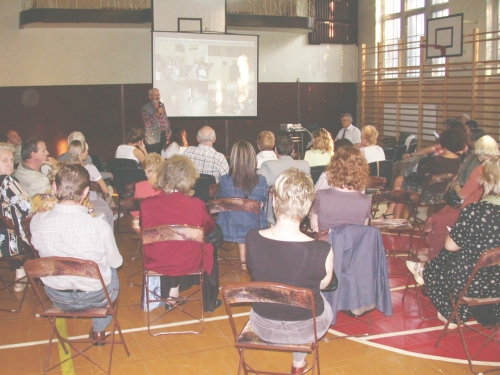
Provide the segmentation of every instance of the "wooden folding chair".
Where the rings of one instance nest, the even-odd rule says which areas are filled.
[[[158,273],[147,268],[146,262],[148,255],[148,245],[153,243],[162,242],[165,247],[165,261],[168,262],[168,252],[171,251],[179,252],[175,247],[176,242],[181,241],[191,241],[199,244],[199,249],[202,259],[204,248],[204,233],[203,228],[185,225],[165,225],[142,230],[143,255],[144,265],[144,274],[145,302],[147,307],[148,331],[152,336],[175,334],[199,334],[203,332],[205,326],[203,302],[203,289],[204,275],[203,262],[196,271],[184,276],[195,275],[199,277],[200,288],[185,297],[171,298],[165,299],[154,290],[149,289],[149,280],[154,277],[169,276],[173,276],[163,273]],[[183,312],[188,315],[200,323],[200,329],[196,331],[195,330],[175,331],[165,331],[153,333],[151,329],[156,329],[152,324],[158,321],[167,314],[173,313],[175,311]],[[195,315],[183,306],[185,302],[200,301],[201,311],[200,315]],[[150,304],[161,301],[171,306],[170,310],[164,310],[160,313],[150,309]],[[186,263],[191,261],[186,255]],[[200,297],[194,296],[200,291]]]
[[[117,318],[118,310],[118,298],[112,302],[97,264],[92,261],[66,257],[46,257],[26,261],[24,266],[29,279],[34,288],[37,297],[44,310],[40,315],[49,319],[51,326],[48,342],[48,347],[44,370],[44,374],[67,361],[80,355],[92,363],[107,374],[111,374],[112,358],[115,344],[122,344],[128,357],[130,355]],[[100,280],[108,304],[103,307],[78,310],[64,310],[48,304],[41,294],[41,283],[36,284],[34,280],[51,276],[61,276],[84,277]],[[82,318],[86,319],[97,318],[103,318],[112,314],[112,320],[110,332],[100,339],[96,340],[90,338],[84,339],[67,339],[62,336],[56,325],[56,318]],[[109,338],[111,346],[107,371],[88,356],[86,352],[97,342],[107,342]],[[49,368],[54,336],[55,334],[65,353],[69,353],[66,344],[70,347],[71,351],[76,354]],[[89,344],[82,350],[74,344]],[[116,330],[120,336],[120,340],[116,340]]]
[[[316,313],[314,296],[311,290],[277,283],[256,282],[233,284],[226,285],[222,290],[223,299],[228,315],[235,342],[240,357],[238,370],[238,374],[244,373],[280,375],[290,374],[290,372],[274,372],[254,369],[245,359],[245,349],[287,352],[300,352],[313,354],[313,364],[301,373],[304,374],[310,372],[320,374],[320,367],[318,345],[319,344],[316,325]],[[233,305],[250,304],[253,303],[268,303],[299,307],[310,310],[313,318],[313,328],[314,340],[303,344],[281,344],[268,342],[259,338],[248,321],[241,330],[237,330],[235,319],[232,309]]]
[[[467,295],[470,286],[473,282],[476,275],[480,270],[490,267],[496,266],[500,266],[500,246],[483,252],[479,259],[462,291],[458,296],[450,294],[450,298],[453,310],[448,320],[435,345],[437,347],[445,335],[456,332],[449,332],[449,326],[453,318],[455,318],[460,336],[467,358],[470,370],[475,374],[500,371],[500,367],[491,368],[486,370],[476,371],[475,366],[472,361],[490,342],[495,342],[500,345],[500,340],[494,337],[500,329],[500,321],[491,327],[484,327],[476,328],[461,321],[458,312],[459,306],[482,306],[500,304],[500,297],[484,298],[471,297]],[[473,339],[470,341],[476,341],[482,337],[486,337],[485,341],[473,356],[467,344],[467,339]],[[475,331],[479,336],[465,336],[464,332]],[[490,329],[487,333],[481,331],[485,329]]]
[[[223,198],[219,199],[216,199],[209,202],[209,210],[212,215],[222,212],[245,212],[257,215],[258,221],[258,228],[260,228],[260,214],[261,210],[260,203],[256,200],[240,198]],[[230,269],[219,276],[221,276],[236,268],[238,268],[246,273],[248,271],[242,268],[243,264],[240,260],[240,258],[231,258],[222,256],[219,251],[219,258],[230,264]],[[227,249],[221,248],[223,250]]]

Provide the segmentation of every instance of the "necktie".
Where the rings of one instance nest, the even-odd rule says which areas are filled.
[[[343,133],[341,138],[344,139],[345,137],[345,133],[346,135],[347,128],[344,128]]]

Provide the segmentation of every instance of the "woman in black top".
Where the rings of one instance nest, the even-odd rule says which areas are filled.
[[[316,307],[316,321],[318,337],[324,336],[330,325],[333,317],[331,306],[323,299],[320,290],[329,284],[333,273],[333,253],[331,247],[327,242],[314,240],[300,232],[300,222],[308,213],[314,199],[314,186],[310,176],[294,168],[289,168],[281,174],[275,182],[274,203],[274,210],[277,221],[274,227],[263,230],[254,229],[249,232],[246,238],[247,254],[247,262],[253,281],[273,282],[311,289],[315,295]],[[301,308],[261,303],[254,303],[250,316],[251,324],[258,336],[263,340],[276,343],[298,344],[310,341],[314,338],[312,317],[309,311]],[[292,374],[301,374],[307,366],[305,359],[306,353],[294,352],[294,360],[292,366]]]

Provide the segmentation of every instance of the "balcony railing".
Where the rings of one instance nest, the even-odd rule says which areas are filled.
[[[151,0],[21,0],[23,10],[38,9],[48,9],[52,8],[63,9],[102,9],[125,10],[134,10],[151,9]]]
[[[315,0],[227,0],[227,14],[243,14],[258,15],[281,16],[304,17],[314,17],[315,9]]]

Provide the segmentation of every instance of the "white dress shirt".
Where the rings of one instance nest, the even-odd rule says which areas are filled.
[[[356,127],[352,124],[351,124],[346,128],[342,128],[339,132],[335,140],[338,140],[344,138],[349,140],[354,144],[361,143],[361,131]],[[345,130],[345,134],[344,136],[344,132]]]

